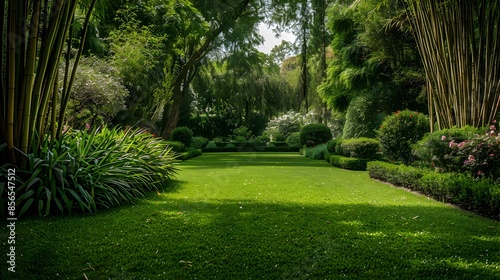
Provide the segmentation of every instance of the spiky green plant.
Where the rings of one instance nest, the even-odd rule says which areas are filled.
[[[71,212],[77,208],[85,212],[94,212],[99,208],[107,208],[133,202],[137,198],[150,191],[157,191],[168,185],[171,179],[176,173],[176,169],[173,165],[175,158],[168,143],[142,130],[129,130],[123,131],[117,128],[110,130],[105,128],[101,130],[67,132],[61,140],[45,138],[41,148],[34,153],[28,155],[29,168],[22,172],[16,194],[17,198],[16,203],[20,209],[19,215],[32,211],[37,211],[39,215],[49,215],[54,212]]]

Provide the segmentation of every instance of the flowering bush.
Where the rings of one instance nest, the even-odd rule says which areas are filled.
[[[412,155],[411,146],[423,137],[429,130],[429,119],[424,115],[420,113],[408,110],[398,111],[391,115],[385,118],[380,128],[377,132],[381,143],[383,155],[392,160],[401,161],[407,166],[412,160]]]
[[[425,165],[441,169],[444,171],[453,172],[457,172],[461,171],[462,164],[463,160],[448,156],[450,151],[449,142],[460,143],[482,133],[482,130],[471,126],[465,126],[460,128],[455,128],[445,129],[426,134],[424,138],[412,146],[413,152],[417,159]],[[462,147],[465,144],[461,144]]]
[[[299,132],[302,126],[308,124],[313,123],[318,118],[317,114],[312,111],[306,114],[299,113],[292,110],[280,116],[274,118],[269,121],[267,126],[264,132],[264,134],[268,135],[273,138],[274,141],[284,141],[291,133],[295,132]],[[280,137],[285,138],[282,140],[276,140]]]
[[[448,141],[445,135],[442,136],[442,141],[448,142],[449,152],[445,154],[445,158],[459,166],[464,171],[471,172],[472,176],[476,178],[487,177],[495,179],[500,178],[500,136],[497,132],[496,121],[489,128],[486,134],[476,136],[470,139],[459,142],[455,142],[455,140]]]

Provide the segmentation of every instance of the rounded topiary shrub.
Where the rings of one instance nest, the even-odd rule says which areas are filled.
[[[191,143],[191,147],[196,148],[194,149],[199,149],[205,147],[209,142],[209,140],[208,139],[203,137],[197,136],[198,137],[193,137]]]
[[[377,158],[378,153],[380,148],[380,143],[378,140],[370,138],[361,137],[361,138],[344,139],[341,144],[342,150],[344,156],[354,158],[373,159]]]
[[[183,126],[174,129],[171,134],[171,139],[174,141],[178,141],[184,144],[186,146],[184,147],[189,147],[191,143],[193,138],[193,134],[192,130],[187,127]]]
[[[385,118],[377,133],[378,133],[382,150],[384,156],[391,160],[400,161],[407,165],[412,161],[413,157],[411,147],[425,135],[430,129],[428,117],[418,112],[407,110],[399,111]]]
[[[331,131],[327,125],[323,124],[309,124],[302,127],[300,133],[300,137],[301,145],[305,145],[308,147],[312,147],[321,144],[326,143],[333,138]]]

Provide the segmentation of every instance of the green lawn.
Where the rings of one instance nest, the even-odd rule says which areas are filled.
[[[5,264],[7,240],[5,225],[2,223],[2,279],[61,279],[145,279],[421,279],[500,279],[500,228],[499,223],[388,185],[373,181],[365,172],[348,171],[335,168],[323,161],[306,159],[295,154],[257,153],[221,154],[205,154],[180,164],[179,182],[160,194],[154,194],[134,205],[84,216],[21,219],[16,226],[16,274],[7,273]]]

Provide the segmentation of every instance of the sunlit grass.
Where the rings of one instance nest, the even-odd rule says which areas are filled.
[[[45,219],[27,219],[19,221],[16,229],[17,279],[85,279],[129,279],[336,279],[340,278],[365,279],[498,279],[500,275],[500,227],[496,222],[394,187],[371,180],[365,172],[348,171],[335,168],[323,161],[312,160],[293,154],[249,154],[208,154],[179,164],[179,183],[158,194],[153,194],[134,205],[103,212],[93,216],[58,217]],[[6,231],[2,228],[2,252],[6,252]]]

